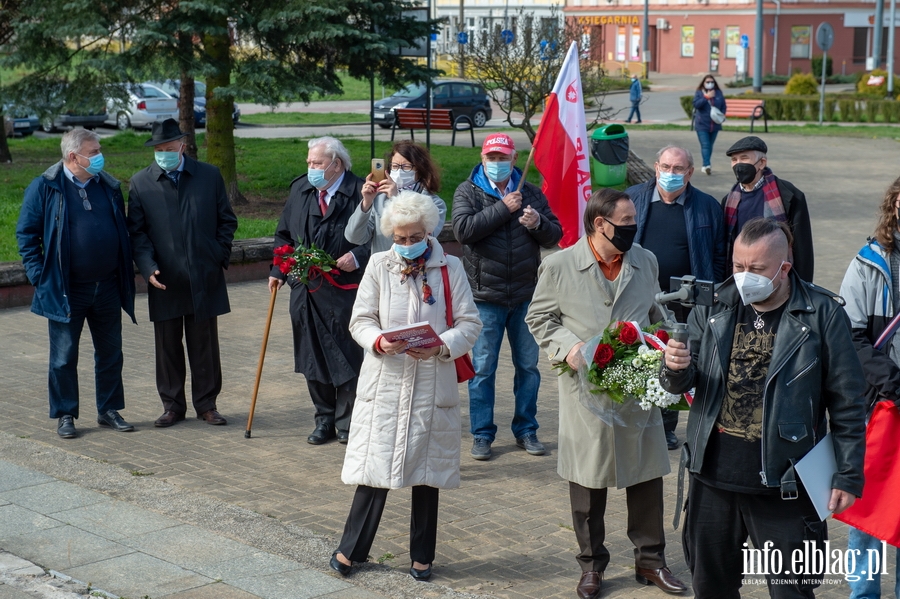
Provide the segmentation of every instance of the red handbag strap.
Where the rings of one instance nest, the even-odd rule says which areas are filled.
[[[441,266],[446,308],[446,317],[448,328],[453,328],[452,311],[452,303],[450,289],[450,284],[448,270],[448,265]]]

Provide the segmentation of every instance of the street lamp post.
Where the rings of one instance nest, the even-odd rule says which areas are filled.
[[[755,40],[753,74],[753,92],[762,92],[763,48],[763,0],[756,0]]]
[[[649,73],[649,42],[648,38],[649,30],[649,0],[644,0],[644,9],[642,31],[642,58],[644,74],[643,74],[644,78],[647,78]]]

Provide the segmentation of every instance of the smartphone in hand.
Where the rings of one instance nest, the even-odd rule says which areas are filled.
[[[376,158],[371,160],[371,168],[372,180],[377,183],[378,183],[386,179],[385,171],[385,167],[384,160]]]

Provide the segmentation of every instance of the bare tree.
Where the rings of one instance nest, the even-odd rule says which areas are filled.
[[[480,83],[506,116],[505,120],[510,126],[522,129],[532,142],[536,133],[531,117],[543,111],[544,103],[557,78],[570,43],[577,40],[580,50],[579,59],[589,130],[602,120],[608,119],[613,110],[605,104],[605,95],[608,87],[605,74],[597,52],[591,50],[593,40],[582,33],[582,29],[574,24],[565,25],[557,8],[553,6],[549,17],[536,17],[533,12],[520,10],[515,20],[514,36],[502,35],[500,25],[477,36],[465,53],[466,71],[472,78]]]

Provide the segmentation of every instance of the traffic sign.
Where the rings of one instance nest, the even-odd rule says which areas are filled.
[[[740,44],[741,48],[749,48],[749,36],[746,34],[742,34],[740,38]]]
[[[511,30],[505,29],[500,32],[501,38],[505,45],[511,44],[514,40],[514,34]]]
[[[826,22],[822,22],[818,27],[816,33],[816,42],[818,46],[823,52],[827,52],[832,47],[834,40],[834,31],[832,25]]]
[[[468,34],[465,32],[459,32],[457,35],[457,42],[460,44],[467,44],[468,40]]]

